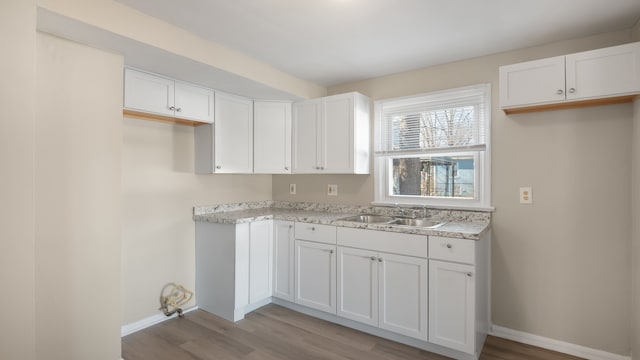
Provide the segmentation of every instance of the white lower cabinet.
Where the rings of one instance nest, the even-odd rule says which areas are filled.
[[[271,294],[272,220],[238,224],[223,224],[203,222],[196,222],[196,300],[199,308],[224,318],[230,321],[237,321],[244,318],[244,314],[270,302]]]
[[[293,222],[287,221],[274,220],[273,225],[274,232],[273,237],[273,296],[282,299],[293,302],[294,300],[294,241]]]
[[[254,304],[270,298],[272,294],[272,235],[273,231],[272,229],[273,221],[250,222],[249,247],[249,304]]]
[[[378,253],[374,251],[342,247],[338,247],[337,252],[338,257],[337,264],[337,296],[338,302],[337,315],[356,321],[378,327]]]
[[[391,331],[423,340],[427,340],[427,287],[428,283],[427,272],[427,260],[413,257],[389,254],[380,254],[380,262],[379,274],[380,278],[379,303],[379,327]]]
[[[413,257],[338,246],[338,315],[356,321],[426,341],[427,334],[427,260]]]
[[[287,307],[380,336],[389,338],[458,359],[478,359],[490,325],[489,283],[490,231],[477,240],[400,233],[277,220],[269,220],[233,225],[196,222],[196,295],[199,308],[232,321],[241,320],[244,314],[272,301]]]
[[[475,297],[475,267],[471,265],[461,264],[436,260],[429,260],[429,342],[473,354],[475,341]]]
[[[295,303],[336,315],[336,245],[300,240],[295,239]]]

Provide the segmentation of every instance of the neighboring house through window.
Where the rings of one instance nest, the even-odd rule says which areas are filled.
[[[375,127],[375,202],[382,204],[405,204],[467,208],[490,208],[490,95],[491,89],[489,83],[395,99],[375,101],[376,120]]]

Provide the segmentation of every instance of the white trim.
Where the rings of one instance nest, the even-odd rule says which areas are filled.
[[[537,335],[519,331],[495,325],[492,325],[490,335],[535,346],[591,360],[632,360],[631,356],[625,356],[590,348]]]
[[[170,316],[166,316],[163,314],[157,314],[143,319],[132,323],[121,326],[121,337],[123,337],[136,332],[165,321],[174,318],[179,314],[175,313]],[[190,308],[183,311],[183,315],[199,308],[195,306]]]
[[[426,208],[429,209],[456,210],[472,211],[483,212],[495,212],[495,207],[492,206],[488,207],[484,207],[464,206],[442,205],[427,205]],[[400,207],[413,207],[413,208],[417,205],[412,203],[394,202],[371,202],[371,205],[375,206],[388,207],[396,207],[396,205]]]

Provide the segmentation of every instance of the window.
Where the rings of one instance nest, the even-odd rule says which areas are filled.
[[[376,101],[375,146],[375,203],[422,204],[437,206],[469,208],[490,208],[490,148],[489,144],[490,124],[490,84],[478,85],[402,98]]]

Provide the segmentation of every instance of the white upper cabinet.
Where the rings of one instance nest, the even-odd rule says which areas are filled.
[[[253,102],[248,99],[232,95],[216,92],[215,97],[215,123],[210,125],[202,125],[195,128],[195,151],[196,155],[195,168],[196,173],[240,173],[244,174],[253,172]]]
[[[176,81],[174,86],[175,92],[174,96],[175,112],[175,117],[196,121],[200,121],[209,123],[213,122],[214,106],[214,92],[209,89],[181,82]]]
[[[566,56],[566,94],[567,100],[573,100],[632,94],[640,92],[640,43],[629,44],[596,50],[583,52]]]
[[[293,173],[356,174],[369,174],[369,152],[370,124],[369,99],[365,96],[356,92],[348,93],[300,102],[294,104],[293,125]]]
[[[124,108],[133,111],[182,119],[199,122],[209,123],[213,122],[214,100],[214,94],[213,90],[198,86],[177,81],[164,77],[127,68],[125,74]]]
[[[291,173],[291,122],[292,104],[288,102],[264,101],[254,101],[254,173],[277,174],[287,174]]]
[[[293,160],[293,173],[321,173],[318,156],[320,151],[321,138],[320,135],[321,110],[321,99],[315,99],[293,104]]]
[[[502,107],[556,102],[565,100],[564,90],[565,86],[565,56],[557,57],[533,61],[500,67],[500,99]]]
[[[215,99],[215,128],[214,161],[216,173],[253,173],[253,103],[251,100],[232,95],[221,93],[217,93]]]
[[[564,104],[582,101],[586,104],[606,104],[605,98],[619,98],[640,93],[640,42],[622,45],[551,58],[504,66],[500,67],[500,106],[507,112],[517,112],[518,108],[534,109],[560,107]]]

